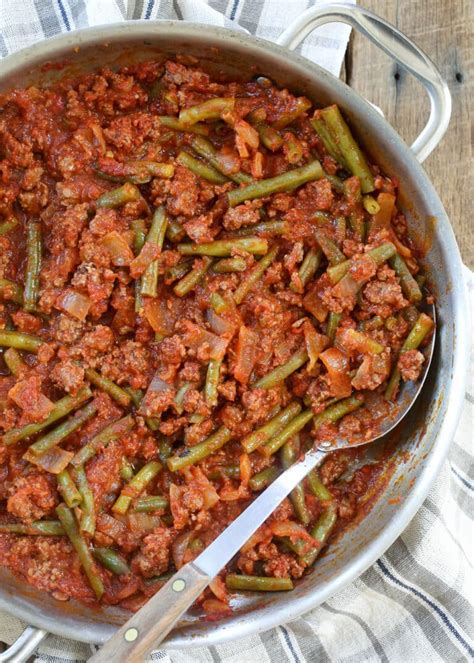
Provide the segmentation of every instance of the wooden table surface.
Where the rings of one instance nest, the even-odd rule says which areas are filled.
[[[453,109],[450,126],[440,145],[427,159],[424,166],[444,205],[455,231],[464,261],[470,268],[474,270],[474,215],[471,191],[473,171],[472,162],[470,108],[473,104],[471,76],[474,51],[473,25],[474,15],[474,2],[470,0],[359,0],[359,4],[373,11],[396,26],[419,45],[437,65],[448,84],[452,95]],[[409,144],[416,137],[426,122],[429,110],[429,101],[420,84],[362,36],[353,32],[345,62],[344,79],[360,94],[380,107],[391,124]]]

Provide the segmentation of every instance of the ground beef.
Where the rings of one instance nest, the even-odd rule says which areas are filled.
[[[398,362],[398,367],[400,371],[403,381],[418,380],[424,361],[424,356],[419,350],[409,350],[401,353]]]

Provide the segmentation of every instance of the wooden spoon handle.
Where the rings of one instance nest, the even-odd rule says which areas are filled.
[[[204,574],[191,563],[185,565],[134,615],[105,644],[98,652],[89,659],[89,663],[143,663],[150,652],[161,643],[182,615],[188,609],[210,582],[212,578]]]

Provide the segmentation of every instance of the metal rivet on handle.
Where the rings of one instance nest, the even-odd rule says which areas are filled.
[[[175,592],[179,592],[183,591],[186,585],[185,581],[182,579],[178,579],[173,582],[172,587],[172,588]]]
[[[124,639],[128,642],[132,642],[136,640],[139,634],[138,630],[135,628],[130,628],[125,632],[124,637]]]

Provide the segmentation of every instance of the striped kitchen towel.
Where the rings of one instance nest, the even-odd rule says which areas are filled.
[[[474,584],[473,574],[474,452],[472,447],[474,415],[474,364],[472,359],[464,412],[447,460],[427,499],[407,529],[376,564],[350,585],[321,606],[292,622],[262,634],[207,648],[153,652],[151,660],[166,663],[318,663],[330,662],[353,663],[386,661],[392,663],[454,663],[474,660],[472,600]],[[0,52],[2,56],[50,36],[86,26],[132,19],[179,19],[241,29],[270,40],[275,39],[299,13],[316,2],[305,0],[144,0],[0,0]],[[338,76],[349,36],[348,26],[330,25],[319,29],[305,41],[301,53]],[[96,650],[93,646],[49,636],[42,644],[35,660],[41,663],[61,663],[69,661],[84,661]],[[0,611],[0,641],[12,643],[25,626],[18,620]],[[465,269],[473,307],[474,299],[474,276]]]

